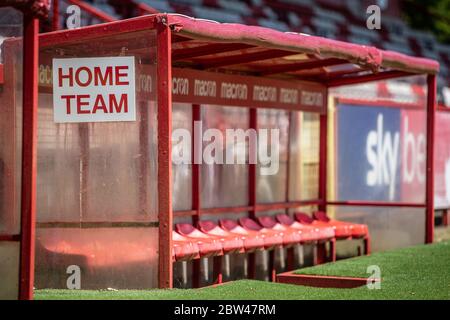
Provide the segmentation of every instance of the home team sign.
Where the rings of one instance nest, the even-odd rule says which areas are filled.
[[[135,70],[134,57],[99,57],[97,58],[81,58],[53,59],[53,90],[54,122],[61,123],[99,122],[122,121],[136,121],[135,96]]]

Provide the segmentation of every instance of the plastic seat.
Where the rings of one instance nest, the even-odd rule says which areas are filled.
[[[197,243],[185,237],[174,231],[172,233],[173,246],[172,255],[174,261],[184,261],[196,259],[200,257],[199,253],[199,249]]]
[[[318,227],[310,225],[303,224],[299,222],[294,220],[293,218],[286,214],[279,214],[275,216],[277,220],[280,224],[294,228],[302,231],[302,238],[303,242],[310,242],[326,240],[330,239],[335,237],[335,233],[333,228],[329,227]]]
[[[303,241],[302,234],[302,230],[296,229],[283,225],[279,223],[271,216],[261,216],[256,219],[262,227],[272,230],[280,232],[283,238],[283,246],[287,246],[304,242]]]
[[[328,217],[326,213],[321,211],[313,212],[313,216],[315,220],[332,225],[337,225],[335,226],[343,225],[347,226],[350,230],[352,238],[363,238],[367,236],[368,234],[368,226],[364,224],[353,223],[331,219]]]
[[[332,224],[313,219],[313,218],[308,215],[304,213],[295,213],[294,215],[296,220],[301,223],[303,224],[310,225],[323,228],[324,227],[330,227],[334,230],[335,236],[338,239],[344,239],[351,238],[352,234],[351,230],[349,226],[345,224]]]
[[[221,219],[219,222],[221,228],[231,233],[244,237],[244,247],[246,252],[252,252],[256,250],[263,249],[269,249],[273,247],[266,239],[266,235],[258,232],[246,229],[239,225],[236,221],[229,219]]]
[[[220,227],[214,222],[210,220],[200,221],[199,220],[198,225],[199,230],[204,233],[219,238],[222,243],[223,253],[225,254],[240,253],[244,253],[244,242],[241,236],[232,233],[225,230]]]
[[[206,234],[200,231],[190,224],[186,223],[181,223],[175,225],[177,232],[183,236],[193,241],[195,241],[199,249],[199,253],[201,258],[206,257],[210,257],[224,254],[223,253],[221,240],[217,238]]]
[[[279,246],[283,246],[283,234],[280,232],[268,229],[263,227],[256,222],[252,219],[248,218],[239,218],[239,222],[242,227],[247,230],[259,233],[264,239],[265,249],[270,249]]]

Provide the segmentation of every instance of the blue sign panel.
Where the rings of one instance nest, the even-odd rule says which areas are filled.
[[[401,181],[400,167],[401,155],[401,137],[400,132],[401,110],[396,108],[370,107],[344,105],[339,105],[337,109],[337,177],[337,200],[399,201],[401,197],[400,191]]]

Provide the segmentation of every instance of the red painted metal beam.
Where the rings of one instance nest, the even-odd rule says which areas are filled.
[[[327,191],[327,175],[328,143],[327,139],[328,137],[328,117],[327,113],[320,115],[319,125],[320,129],[319,148],[319,198],[324,202],[319,206],[319,210],[326,211]]]
[[[436,98],[437,82],[436,75],[428,75],[427,78],[427,146],[426,153],[427,151],[426,166],[426,224],[425,243],[432,243],[434,239],[434,177],[435,133]]]
[[[174,61],[188,59],[208,55],[236,51],[246,49],[254,47],[246,44],[226,43],[226,44],[221,43],[217,43],[213,44],[204,45],[196,47],[179,49],[174,51],[172,55],[172,60]]]
[[[39,23],[38,19],[32,16],[24,15],[23,60],[23,120],[22,157],[21,211],[21,238],[19,299],[26,300],[33,299],[35,244],[36,195],[37,147],[37,113],[38,91],[38,63],[39,41],[38,37],[39,29]]]
[[[0,235],[0,242],[2,241],[13,242],[17,242],[21,240],[21,235]]]
[[[355,76],[349,77],[344,77],[331,80],[326,82],[327,87],[333,87],[346,85],[359,84],[374,81],[379,81],[388,79],[395,78],[410,76],[415,75],[415,74],[402,71],[384,71],[386,72],[375,73],[364,75]]]
[[[335,58],[330,58],[328,59],[321,59],[311,60],[295,63],[275,66],[271,67],[267,70],[260,73],[263,76],[288,72],[291,72],[311,69],[342,64],[346,64],[350,63],[346,60]]]
[[[216,68],[253,62],[265,60],[287,56],[295,54],[295,52],[288,51],[282,50],[271,49],[253,53],[244,54],[240,54],[227,57],[223,57],[198,61],[201,66],[205,69]]]
[[[201,164],[196,161],[197,157],[202,157],[202,141],[196,140],[195,129],[195,121],[201,121],[201,106],[195,103],[192,107],[192,136],[191,140],[192,170],[192,208],[195,213],[192,216],[192,221],[193,225],[197,225],[198,221],[200,220],[201,198]],[[201,260],[197,259],[192,262],[192,286],[197,289],[200,285],[200,278],[201,272],[200,261]]]
[[[290,189],[290,185],[291,179],[290,175],[291,169],[291,131],[293,126],[292,125],[293,113],[291,110],[288,114],[287,143],[287,152],[286,159],[287,157],[286,170],[285,193],[285,201],[289,203]],[[288,213],[287,210],[286,208],[286,213]]]
[[[345,70],[330,72],[327,73],[322,76],[319,76],[318,78],[323,80],[330,81],[342,78],[344,76],[352,75],[357,74],[362,72],[367,71],[367,69],[361,68],[355,68],[353,69]]]
[[[378,107],[389,108],[413,109],[420,110],[424,110],[423,104],[419,103],[409,103],[397,102],[387,99],[380,99],[372,101],[360,99],[342,98],[338,98],[340,103],[349,105],[357,108],[361,105]]]
[[[335,276],[313,275],[309,275],[297,274],[291,271],[283,273],[277,275],[277,282],[286,284],[308,286],[312,287],[329,288],[347,288],[347,289],[360,287],[366,285],[368,280],[367,278]],[[381,281],[379,278],[374,281]]]
[[[358,201],[350,200],[348,201],[329,201],[328,200],[327,205],[339,206],[362,206],[383,207],[402,207],[421,208],[425,208],[426,206],[425,204],[415,203],[399,202],[395,202],[373,201]]]
[[[80,43],[99,38],[115,35],[119,33],[126,33],[147,30],[156,28],[157,19],[162,17],[148,16],[140,17],[103,24],[93,25],[81,28],[41,34],[39,37],[40,39],[40,47],[43,48],[60,44]],[[188,39],[183,37],[179,37],[183,39]]]
[[[53,0],[52,3],[53,8],[52,9],[52,31],[56,31],[60,29],[60,25],[59,6],[59,0]]]
[[[172,77],[171,46],[171,32],[167,24],[162,21],[157,26],[157,55],[158,59],[157,68],[158,130],[158,207],[159,229],[159,288],[171,288],[173,283],[172,256],[172,232],[173,224],[172,201],[172,190],[171,185],[172,173],[171,150],[172,114],[172,102],[171,81]]]
[[[278,210],[283,210],[291,208],[314,205],[319,205],[324,202],[320,200],[307,200],[305,201],[299,201],[281,202],[265,204],[260,204],[245,206],[229,207],[225,207],[205,208],[198,210],[186,210],[174,211],[174,216],[180,217],[187,216],[193,216],[197,214],[202,215],[221,214],[226,213],[257,212],[261,211]]]
[[[256,189],[256,182],[257,176],[256,172],[257,168],[256,164],[249,164],[248,167],[248,203],[251,208],[250,211],[250,217],[255,217],[256,215],[257,194]],[[249,129],[258,130],[257,113],[257,109],[252,107],[249,111]]]
[[[4,84],[4,68],[3,64],[0,64],[0,85]]]
[[[195,226],[199,219],[200,212],[201,206],[201,170],[201,165],[194,162],[196,152],[200,151],[200,158],[201,156],[202,141],[195,141],[195,134],[192,134],[192,141],[191,145],[192,151],[192,208],[195,213],[193,216],[193,222]],[[201,121],[201,106],[195,103],[192,107],[192,133],[194,133],[196,121]]]
[[[315,205],[319,205],[323,202],[320,200],[308,200],[306,201],[296,201],[276,203],[261,204],[257,204],[255,207],[255,211],[257,212],[261,211],[278,210],[303,206]]]

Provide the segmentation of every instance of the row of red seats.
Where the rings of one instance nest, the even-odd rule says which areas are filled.
[[[269,250],[269,268],[271,280],[275,279],[274,256],[274,248],[279,247],[288,248],[288,268],[292,267],[293,255],[293,246],[297,244],[306,244],[310,243],[317,244],[318,255],[326,255],[325,243],[330,241],[330,255],[329,260],[334,261],[336,257],[335,246],[335,240],[361,238],[365,239],[365,251],[367,255],[370,250],[369,244],[370,240],[367,225],[344,222],[330,219],[324,212],[315,212],[312,217],[303,213],[294,214],[295,220],[286,214],[279,214],[275,216],[259,216],[255,220],[248,218],[241,218],[237,221],[222,218],[218,223],[208,220],[198,222],[197,228],[187,223],[176,224],[173,233],[173,261],[183,261],[211,257],[215,259],[213,271],[216,282],[220,283],[222,279],[221,270],[221,258],[224,254],[243,253],[249,253],[251,260],[249,264],[249,273],[252,277],[254,270],[254,257],[253,253],[257,250]],[[320,262],[325,262],[322,258]]]

